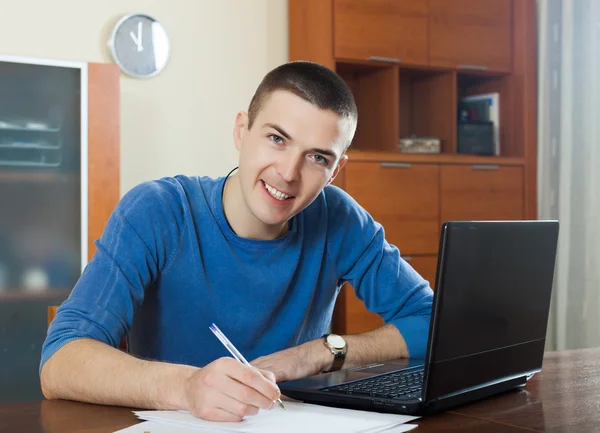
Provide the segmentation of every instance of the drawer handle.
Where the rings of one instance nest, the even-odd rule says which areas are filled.
[[[408,263],[410,263],[412,260],[412,256],[402,256],[403,259]]]
[[[498,170],[499,168],[499,166],[494,164],[474,164],[470,167],[475,170]]]
[[[380,166],[384,168],[409,168],[411,167],[411,163],[397,162],[382,162],[381,161]]]
[[[389,57],[379,56],[371,56],[370,55],[369,60],[386,62],[391,63],[402,63],[401,60],[402,59]]]
[[[487,70],[488,68],[487,66],[477,65],[459,65],[460,70],[461,69],[476,70]]]

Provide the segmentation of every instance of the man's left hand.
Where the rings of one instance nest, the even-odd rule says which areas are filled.
[[[250,364],[256,367],[274,373],[277,382],[292,380],[317,374],[328,367],[332,363],[333,357],[330,351],[326,348],[321,340],[316,340],[307,343],[255,359]]]

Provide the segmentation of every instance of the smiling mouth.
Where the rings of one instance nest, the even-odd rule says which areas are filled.
[[[261,180],[265,188],[269,193],[271,196],[280,201],[284,201],[295,197],[286,194],[278,190],[265,182]]]

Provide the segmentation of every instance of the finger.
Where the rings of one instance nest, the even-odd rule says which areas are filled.
[[[241,383],[230,377],[224,376],[223,382],[220,388],[221,392],[241,403],[253,406],[257,408],[268,409],[272,407],[274,399],[270,399],[253,388]]]
[[[204,411],[200,411],[196,416],[203,419],[208,421],[223,422],[239,422],[244,418],[239,416],[220,408],[214,408]]]
[[[226,367],[226,375],[239,382],[247,386],[256,390],[271,401],[273,401],[280,397],[281,393],[277,385],[261,374],[259,370],[255,367],[244,365],[232,359]]]
[[[276,376],[272,371],[261,369],[259,369],[260,373],[266,378],[271,381],[271,382],[276,383]]]
[[[221,394],[214,398],[213,404],[219,409],[227,413],[237,421],[241,421],[244,417],[257,415],[259,412],[259,408],[253,405],[239,401],[237,399],[225,394]]]

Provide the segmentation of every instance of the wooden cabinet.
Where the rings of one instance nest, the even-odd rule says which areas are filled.
[[[349,161],[335,183],[349,193],[384,227],[387,238],[422,276],[435,286],[440,226],[446,220],[535,219],[537,206],[536,189],[536,112],[536,0],[289,0],[289,59],[316,61],[334,70],[347,83],[355,98],[359,114],[357,131],[348,153]],[[459,153],[457,143],[459,103],[464,97],[497,92],[499,99],[499,155],[485,156]],[[381,326],[381,319],[367,311],[348,285],[342,291],[335,308],[333,327],[335,332],[361,332]],[[409,154],[399,152],[399,138],[413,135],[439,137],[441,144],[440,154]]]
[[[511,33],[512,0],[429,0],[429,58],[430,64],[451,67],[485,69],[500,71],[511,71],[512,42]]]
[[[524,218],[523,197],[523,167],[500,166],[491,164],[473,164],[467,165],[445,166],[441,167],[440,193],[441,197],[441,221],[456,220],[484,220],[503,219],[512,220]]]
[[[399,247],[403,254],[436,254],[438,249],[439,227],[439,196],[438,192],[439,174],[439,167],[435,165],[388,162],[349,162],[345,168],[345,190],[379,222],[385,227],[387,241]]]
[[[339,62],[336,66],[336,71],[349,87],[353,94],[358,110],[358,115],[360,119],[353,141],[352,147],[364,149],[389,148],[397,142],[398,132],[398,103],[395,90],[399,83],[398,70],[394,67],[378,65],[374,66]]]
[[[335,0],[333,5],[334,17],[334,57],[350,59],[369,59],[373,58],[406,63],[422,64],[427,63],[427,26],[428,22],[427,9],[427,0]]]
[[[338,297],[335,309],[333,321],[333,326],[338,333],[349,334],[354,334],[366,332],[373,330],[383,325],[383,321],[378,315],[367,310],[363,302],[355,295],[353,287],[349,284],[345,284]],[[403,256],[404,260],[411,266],[434,288],[437,268],[437,255],[413,256]]]

